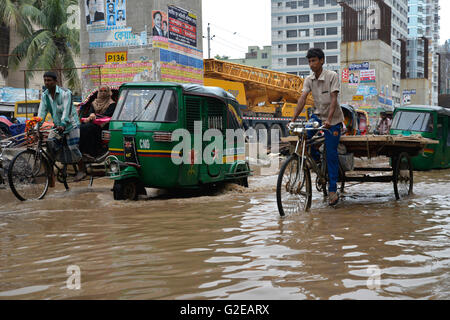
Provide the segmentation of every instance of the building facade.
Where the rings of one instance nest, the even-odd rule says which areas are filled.
[[[324,67],[339,73],[340,67],[341,20],[341,8],[336,0],[308,0],[296,1],[272,0],[271,12],[272,22],[272,70],[294,74],[304,77],[309,75],[310,71],[306,54],[309,48],[318,47],[324,50],[326,57],[326,63]]]
[[[265,46],[261,49],[260,47],[256,46],[249,46],[248,51],[245,55],[245,58],[241,59],[227,59],[227,61],[254,67],[266,69],[271,69],[272,59],[272,50],[271,46]]]
[[[84,97],[100,85],[120,86],[123,82],[156,81],[185,82],[203,84],[203,66],[201,0],[156,0],[152,1],[140,0],[84,0],[80,2],[81,16],[81,38],[82,88]]]
[[[325,68],[341,73],[341,60],[340,53],[342,38],[342,8],[339,2],[354,5],[356,1],[348,0],[337,1],[333,0],[312,0],[294,1],[272,0],[272,66],[274,70],[296,74],[304,77],[311,73],[305,56],[308,49],[312,47],[318,47],[324,49],[326,60]],[[392,58],[392,83],[391,88],[394,104],[399,105],[401,101],[400,83],[401,77],[401,56],[402,40],[406,41],[407,36],[408,0],[385,0],[384,2],[392,8],[391,36]],[[370,6],[367,1],[366,7]]]
[[[410,79],[419,79],[423,78],[427,79],[431,82],[429,95],[431,96],[429,104],[438,105],[439,85],[439,47],[440,33],[439,0],[408,0],[408,30],[407,53],[407,72],[406,77]]]

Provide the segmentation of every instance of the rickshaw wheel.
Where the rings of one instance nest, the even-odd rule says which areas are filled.
[[[135,179],[129,179],[121,181],[116,181],[114,182],[113,193],[114,200],[132,200],[134,201],[138,199],[138,195],[137,182]]]
[[[397,157],[393,159],[392,164],[394,168],[394,175],[393,179],[394,191],[396,199],[399,200],[412,194],[413,192],[413,170],[412,166],[411,159],[408,153],[404,152]]]

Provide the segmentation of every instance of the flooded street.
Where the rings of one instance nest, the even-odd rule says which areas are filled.
[[[66,194],[61,187],[50,191],[45,200],[22,203],[16,200],[8,189],[0,189],[0,299],[336,299],[450,299],[450,170],[415,173],[414,196],[402,201],[395,201],[392,184],[364,184],[349,188],[337,208],[329,208],[319,193],[315,190],[311,212],[279,218],[275,196],[276,176],[255,176],[250,179],[250,189],[231,184],[206,195],[198,194],[184,196],[148,189],[149,198],[135,202],[117,202],[112,199],[112,182],[104,179],[95,181],[92,189],[86,182],[75,185]],[[81,273],[81,290],[72,290],[67,287],[69,266],[77,266]]]

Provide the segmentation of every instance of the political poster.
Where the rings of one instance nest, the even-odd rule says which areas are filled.
[[[372,69],[370,70],[361,70],[360,73],[360,83],[372,83],[376,82],[376,70]]]
[[[87,28],[88,30],[93,28],[100,27],[104,27],[105,25],[105,0],[84,0],[85,2],[86,22]]]
[[[169,45],[168,42],[168,20],[167,13],[161,10],[153,10],[152,13],[152,42],[154,47],[162,48],[167,49]]]
[[[188,45],[193,47],[197,47],[197,19],[196,15],[178,7],[174,6],[168,6],[169,31],[168,34],[170,40],[173,40],[183,44]]]
[[[106,24],[108,27],[119,26],[126,26],[126,0],[106,0]]]
[[[350,86],[358,86],[360,82],[359,79],[360,76],[359,71],[353,71],[349,73],[349,77],[348,84]]]
[[[342,83],[347,83],[348,85],[349,81],[349,70],[348,68],[344,68],[342,72]]]

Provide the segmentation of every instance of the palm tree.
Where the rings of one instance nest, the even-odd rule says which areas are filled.
[[[16,70],[22,61],[27,61],[27,70],[54,70],[63,75],[65,79],[59,78],[60,85],[66,80],[69,87],[73,90],[80,88],[80,82],[73,57],[80,54],[79,34],[79,30],[70,28],[68,24],[69,18],[67,11],[68,7],[72,5],[78,5],[78,0],[48,0],[44,1],[36,0],[31,3],[26,3],[21,6],[20,13],[29,20],[32,26],[28,34],[24,37],[22,42],[12,51],[12,55],[9,58],[9,66]],[[31,71],[27,73],[27,80],[35,75],[35,71]]]
[[[24,4],[28,4],[32,2],[31,0],[1,0],[0,3],[0,73],[6,78],[8,75],[8,67],[7,69],[10,46],[11,32],[15,32],[22,36],[27,36],[31,27],[29,22],[21,13],[21,9]]]

